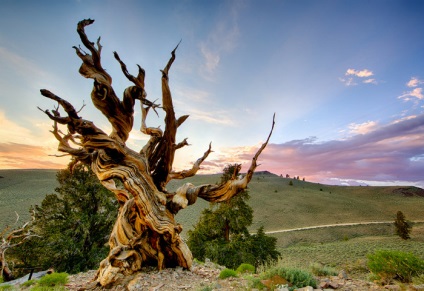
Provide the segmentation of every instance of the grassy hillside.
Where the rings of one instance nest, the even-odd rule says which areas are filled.
[[[0,170],[0,231],[7,225],[13,224],[16,220],[15,211],[20,215],[20,224],[24,223],[29,218],[29,214],[28,210],[31,205],[39,204],[47,194],[54,192],[54,188],[57,187],[56,178],[56,170]]]
[[[249,185],[249,191],[251,198],[249,203],[254,210],[254,221],[251,227],[252,232],[263,225],[267,231],[340,223],[371,221],[394,221],[396,211],[402,211],[409,220],[424,220],[424,197],[418,195],[424,195],[424,190],[412,187],[333,186],[288,179],[266,172],[260,172],[255,175]],[[185,231],[197,221],[198,214],[209,204],[199,202],[182,211],[177,215],[177,219],[185,226]],[[219,180],[219,175],[191,177],[188,181],[196,185],[204,183],[213,183]],[[175,182],[167,188],[174,189]],[[292,180],[293,186],[289,185]]]
[[[409,220],[424,220],[424,198],[418,195],[424,195],[422,189],[410,187],[359,187],[331,186],[294,180],[293,185],[289,185],[290,180],[267,172],[258,172],[253,178],[249,186],[250,199],[249,203],[254,210],[254,220],[251,230],[255,231],[261,224],[268,231],[337,223],[342,223],[368,221],[392,221],[397,211],[401,210]],[[0,229],[8,223],[12,223],[15,219],[14,211],[19,212],[22,223],[27,216],[30,205],[39,204],[46,194],[52,193],[57,185],[55,178],[56,170],[0,170],[0,204]],[[176,218],[184,227],[183,235],[195,224],[201,211],[209,204],[200,198],[195,204],[181,211]],[[185,180],[196,185],[210,183],[215,183],[220,180],[220,175],[199,175]],[[180,181],[172,181],[168,186],[168,190],[174,190],[184,182]],[[285,245],[297,240],[295,238],[281,243]],[[384,226],[374,226],[379,229]]]

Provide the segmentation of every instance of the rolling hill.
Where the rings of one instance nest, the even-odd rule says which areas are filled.
[[[254,220],[251,230],[255,231],[259,226],[264,226],[266,231],[271,231],[330,224],[335,224],[376,221],[392,221],[397,211],[401,210],[410,221],[424,220],[424,190],[416,187],[383,187],[361,186],[332,186],[296,180],[287,179],[268,172],[257,172],[249,185],[250,199],[249,203],[254,210]],[[53,193],[57,183],[55,178],[56,170],[0,170],[0,224],[0,229],[16,220],[15,210],[21,217],[21,223],[29,217],[28,210],[31,205],[39,204],[46,194]],[[209,205],[200,198],[195,204],[179,212],[176,218],[184,227],[183,236],[197,221],[198,217],[203,209]],[[215,175],[200,175],[184,180],[196,185],[219,182],[220,174]],[[182,181],[171,181],[167,189],[171,191],[182,185]]]

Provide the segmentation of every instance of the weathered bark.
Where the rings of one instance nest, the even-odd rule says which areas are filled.
[[[169,71],[175,59],[175,53],[178,46],[171,52],[171,57],[162,72],[162,106],[147,100],[144,85],[145,72],[139,65],[137,77],[129,73],[125,64],[115,51],[114,55],[127,79],[134,84],[125,90],[122,101],[117,97],[112,87],[112,77],[102,68],[100,37],[95,44],[89,41],[85,31],[86,26],[91,24],[95,21],[88,19],[78,23],[77,30],[83,44],[91,54],[85,53],[81,48],[75,47],[76,53],[83,62],[79,71],[82,76],[95,80],[91,96],[93,105],[104,114],[112,126],[112,132],[107,134],[95,126],[93,122],[82,119],[72,105],[60,97],[47,90],[41,90],[42,95],[57,102],[67,114],[61,117],[58,109],[42,111],[54,121],[53,134],[59,142],[58,150],[71,155],[75,163],[81,162],[90,165],[93,171],[103,185],[114,193],[120,204],[119,213],[109,241],[110,254],[101,262],[96,281],[104,287],[118,280],[121,276],[139,271],[143,265],[155,265],[160,269],[167,267],[180,266],[189,269],[192,263],[192,254],[179,234],[183,228],[174,220],[174,215],[180,210],[194,203],[198,197],[213,202],[225,201],[246,188],[257,165],[257,158],[267,145],[274,125],[273,121],[271,131],[266,141],[258,150],[246,175],[241,179],[234,178],[220,185],[205,185],[197,186],[187,183],[172,193],[166,190],[167,183],[173,179],[182,179],[195,175],[203,162],[212,151],[211,146],[193,165],[191,169],[179,172],[173,172],[172,167],[176,150],[188,145],[187,138],[177,144],[176,137],[177,129],[189,116],[176,117],[169,85]],[[132,129],[135,100],[139,100],[141,105],[141,132],[151,137],[139,153],[130,149],[125,144]],[[146,126],[146,116],[151,109],[162,109],[165,114],[165,129]],[[58,128],[58,124],[66,125],[69,133],[63,134]],[[118,187],[116,180],[121,182]]]
[[[11,248],[15,247],[23,243],[28,239],[34,235],[30,232],[29,227],[35,216],[32,216],[32,221],[27,222],[19,228],[12,229],[11,227],[7,227],[0,232],[1,241],[0,248],[0,277],[3,277],[5,281],[10,281],[14,279],[13,272],[9,269],[6,257],[6,251]],[[17,217],[15,225],[19,222],[19,216],[16,212]]]

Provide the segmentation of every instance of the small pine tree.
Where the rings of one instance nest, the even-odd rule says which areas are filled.
[[[398,211],[396,217],[396,219],[394,223],[395,227],[395,231],[398,236],[405,240],[410,239],[410,233],[412,229],[412,227],[408,221],[406,221],[404,214],[400,211]]]
[[[277,260],[281,254],[276,249],[276,239],[265,235],[263,228],[259,229],[257,234],[253,235],[249,234],[248,227],[253,223],[253,210],[247,203],[249,196],[248,191],[243,191],[227,201],[220,203],[211,203],[209,208],[204,209],[199,219],[193,230],[188,231],[188,239],[187,243],[195,258],[202,260],[208,258],[217,263],[225,266],[229,268],[236,268],[242,263],[249,263],[256,266]],[[225,182],[232,178],[239,168],[239,165],[227,165],[221,178],[221,182]]]

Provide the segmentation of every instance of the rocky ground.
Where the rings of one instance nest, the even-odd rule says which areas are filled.
[[[118,285],[106,290],[128,290],[164,291],[187,290],[255,290],[251,286],[251,281],[243,277],[235,278],[228,278],[223,280],[218,278],[219,274],[223,267],[215,265],[211,263],[201,264],[195,264],[191,271],[186,271],[180,268],[172,269],[166,269],[160,272],[151,268],[147,268],[141,273],[126,278]],[[370,290],[424,290],[424,286],[414,286],[412,285],[401,287],[397,285],[391,285],[381,286],[374,283],[352,279],[342,271],[338,276],[319,278],[318,289],[313,289],[312,287],[299,289],[299,291],[305,291],[320,290],[324,291],[335,290],[345,291]],[[96,271],[89,271],[89,272],[72,275],[66,287],[69,290],[105,290],[105,288],[95,287],[92,281],[95,275]],[[284,291],[289,290],[282,287],[276,290]],[[264,284],[270,284],[269,280]]]

